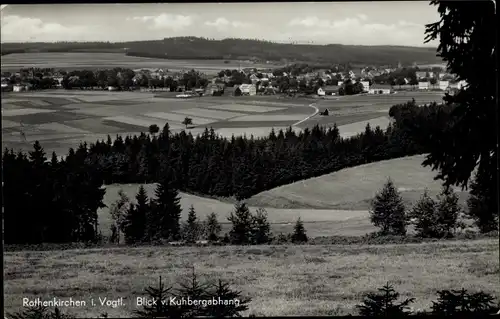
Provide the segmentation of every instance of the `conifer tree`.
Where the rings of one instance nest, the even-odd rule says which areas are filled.
[[[408,221],[403,201],[392,180],[389,178],[381,191],[376,196],[372,203],[372,208],[370,212],[371,216],[370,217],[372,223],[376,226],[381,228],[380,234],[385,235],[405,235]]]
[[[255,244],[263,244],[271,242],[271,234],[270,225],[267,218],[267,213],[263,208],[258,208],[255,215],[253,216],[252,227],[252,242]]]
[[[409,217],[413,219],[416,232],[418,236],[423,237],[438,238],[440,234],[437,223],[438,216],[437,215],[437,204],[428,194],[427,188],[421,197],[409,213]]]
[[[499,215],[497,198],[498,194],[494,190],[498,190],[496,180],[491,176],[491,172],[487,172],[484,168],[480,166],[471,183],[470,184],[470,188],[469,197],[467,201],[468,211],[468,216],[474,220],[474,224],[479,228],[480,232],[485,233],[498,230],[498,223]]]
[[[184,224],[183,231],[182,230],[184,240],[188,243],[194,243],[199,237],[200,226],[197,219],[196,212],[192,204],[191,206],[188,213],[188,217],[186,223]]]
[[[399,297],[399,293],[395,291],[393,287],[389,283],[378,289],[379,293],[370,293],[366,294],[363,304],[357,306],[361,316],[378,317],[391,317],[397,316],[399,317],[407,315],[408,305],[414,302],[415,298],[408,298],[400,303],[396,303]]]
[[[456,230],[459,225],[459,216],[461,212],[461,209],[458,203],[459,198],[457,194],[448,186],[444,186],[441,193],[438,196],[437,217],[438,232],[439,232],[441,237],[445,237],[448,238],[453,236]]]
[[[229,215],[228,219],[232,224],[232,228],[229,233],[229,236],[231,243],[239,245],[251,244],[252,236],[252,223],[253,219],[251,214],[248,208],[244,202],[239,202],[235,204],[235,210]]]
[[[205,312],[206,316],[214,318],[222,318],[241,317],[241,312],[248,310],[248,303],[252,300],[249,298],[243,298],[241,292],[242,291],[233,290],[228,283],[226,283],[219,279],[217,284],[214,290],[210,295],[213,299],[218,300],[226,300],[229,302],[234,301],[234,303],[212,305],[208,307]]]
[[[308,239],[306,233],[305,228],[302,221],[300,217],[299,217],[294,227],[294,231],[291,237],[292,242],[295,243],[304,243],[308,241]]]
[[[204,229],[206,237],[207,240],[212,241],[217,241],[219,238],[219,234],[221,230],[221,226],[219,222],[218,223],[217,214],[213,212],[208,215],[204,224]]]
[[[178,240],[180,237],[180,217],[182,212],[178,190],[175,186],[175,182],[173,179],[173,170],[169,167],[159,182],[155,191],[155,196],[156,196],[154,208],[155,221],[158,222],[160,227],[159,232],[159,238],[169,240]]]
[[[143,240],[145,236],[146,222],[146,217],[148,213],[149,207],[148,202],[148,198],[147,194],[143,185],[141,185],[136,196],[136,203],[131,205],[128,211],[126,218],[125,235],[125,239],[127,243],[137,243]]]

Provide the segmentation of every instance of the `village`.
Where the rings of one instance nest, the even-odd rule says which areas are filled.
[[[306,64],[292,64],[294,65],[271,69],[244,68],[222,70],[216,74],[206,74],[193,69],[189,70],[173,72],[166,69],[128,69],[116,68],[112,70],[100,70],[56,71],[50,68],[26,68],[14,73],[2,71],[1,86],[3,92],[17,92],[50,89],[82,89],[117,91],[132,91],[137,90],[146,91],[175,92],[179,98],[207,95],[211,96],[268,95],[282,94],[286,96],[309,96],[322,97],[334,95],[371,94],[390,94],[400,91],[438,91],[453,93],[466,85],[465,81],[456,81],[454,76],[440,67],[420,68],[416,66],[389,68],[366,67],[355,70],[344,66],[335,66],[330,69],[316,69]]]

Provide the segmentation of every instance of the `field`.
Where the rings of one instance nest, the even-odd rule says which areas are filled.
[[[51,68],[68,70],[108,68],[117,67],[126,67],[134,69],[147,68],[166,68],[172,71],[188,70],[195,69],[201,72],[214,74],[223,69],[234,69],[250,67],[254,68],[275,68],[277,65],[267,64],[258,64],[241,61],[228,61],[231,63],[224,63],[224,60],[174,60],[147,58],[130,56],[119,53],[93,53],[83,52],[79,53],[74,52],[70,53],[18,53],[6,55],[2,57],[1,67],[2,71],[19,71],[19,69],[28,67]]]
[[[143,289],[147,286],[157,286],[158,276],[172,284],[189,273],[189,267],[193,265],[201,279],[213,281],[220,278],[228,281],[246,296],[252,298],[248,314],[272,316],[295,315],[337,315],[356,314],[355,305],[360,303],[363,294],[373,291],[388,281],[406,298],[409,294],[417,300],[412,306],[416,309],[428,309],[438,290],[464,288],[473,291],[481,290],[498,295],[499,252],[497,240],[492,240],[450,241],[439,243],[373,246],[308,246],[284,246],[185,248],[150,247],[29,252],[5,252],[5,312],[18,311],[21,307],[22,298],[39,297],[43,299],[57,297],[64,299],[85,300],[87,307],[61,309],[80,316],[95,317],[106,311],[111,317],[127,317],[135,308],[135,298],[146,295]],[[117,308],[90,306],[90,298],[125,298],[125,306]]]
[[[186,116],[192,118],[194,124],[185,130],[195,135],[201,133],[207,127],[213,127],[216,133],[229,138],[233,135],[252,134],[256,137],[267,136],[273,127],[277,130],[293,126],[297,132],[306,127],[311,127],[316,124],[331,126],[336,122],[343,137],[348,137],[363,131],[367,121],[385,128],[389,122],[387,115],[388,109],[396,103],[406,102],[413,97],[420,103],[441,99],[441,96],[434,93],[404,93],[383,97],[366,96],[344,97],[323,100],[305,99],[283,99],[276,96],[230,97],[208,97],[180,100],[166,93],[158,96],[148,92],[58,91],[47,92],[10,93],[2,95],[2,131],[3,147],[26,150],[30,150],[34,141],[39,140],[48,153],[54,152],[65,155],[70,147],[76,147],[80,141],[94,142],[98,139],[105,139],[109,133],[113,137],[117,134],[125,135],[148,131],[148,125],[155,124],[162,128],[167,121],[174,133],[186,128],[181,123]],[[323,117],[316,115],[311,117],[318,109],[328,108],[331,116]],[[22,137],[21,131],[25,133],[26,142]]]

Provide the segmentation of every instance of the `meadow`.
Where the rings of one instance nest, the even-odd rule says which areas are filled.
[[[295,315],[339,315],[356,314],[355,305],[360,303],[364,294],[384,285],[388,281],[405,297],[411,296],[416,298],[413,308],[427,309],[436,297],[436,290],[465,288],[474,291],[481,290],[498,295],[499,254],[497,240],[483,238],[482,240],[398,245],[334,245],[322,246],[318,245],[233,247],[149,247],[50,251],[22,251],[5,253],[5,311],[11,312],[20,310],[22,298],[70,298],[87,301],[87,306],[80,308],[65,308],[61,310],[83,317],[96,317],[104,312],[113,317],[128,317],[135,308],[135,297],[146,296],[144,288],[148,286],[156,286],[160,275],[169,284],[173,284],[190,273],[192,265],[202,281],[224,279],[245,296],[252,298],[249,309],[245,314],[272,316]],[[125,307],[90,307],[90,298],[125,298]]]

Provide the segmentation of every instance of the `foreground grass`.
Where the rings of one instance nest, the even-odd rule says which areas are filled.
[[[403,296],[416,296],[415,308],[428,308],[438,289],[458,289],[483,290],[498,296],[499,253],[497,239],[482,239],[471,241],[450,241],[438,243],[358,246],[348,245],[221,247],[152,247],[50,251],[37,252],[31,251],[5,252],[5,303],[7,312],[20,311],[23,297],[51,298],[55,297],[87,300],[87,307],[63,309],[81,317],[97,316],[104,311],[111,316],[127,317],[135,308],[135,297],[144,296],[144,287],[156,284],[159,274],[172,284],[188,273],[193,264],[199,276],[208,280],[225,279],[252,299],[248,313],[271,316],[284,315],[343,315],[355,312],[354,306],[360,302],[364,293],[374,290],[389,281]],[[98,297],[112,299],[125,298],[125,306],[116,308],[91,306],[89,300]]]

